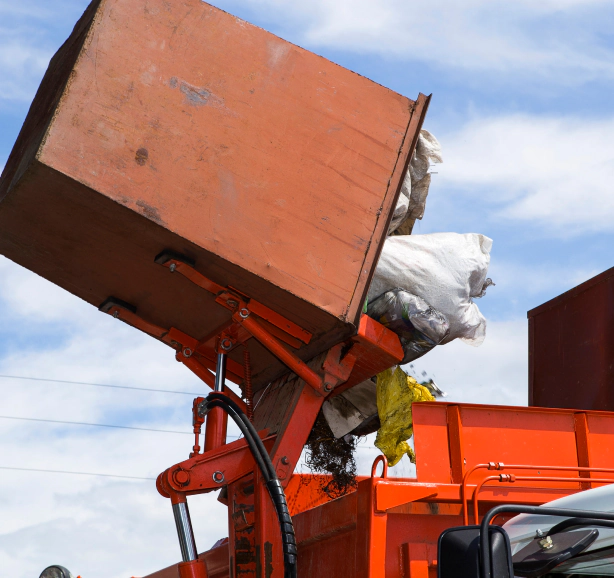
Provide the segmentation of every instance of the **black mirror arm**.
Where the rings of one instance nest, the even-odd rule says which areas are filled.
[[[536,506],[510,505],[500,505],[491,509],[484,517],[481,523],[480,534],[482,578],[498,578],[491,576],[490,543],[490,534],[488,530],[490,524],[494,517],[503,512],[512,513],[519,513],[556,516],[580,519],[588,518],[596,520],[603,520],[614,521],[614,513],[608,513],[568,509],[540,507]]]

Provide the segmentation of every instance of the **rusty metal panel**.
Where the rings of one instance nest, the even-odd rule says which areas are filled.
[[[603,273],[546,303],[528,312],[529,326],[529,404],[533,406],[614,411],[614,267]]]
[[[355,331],[362,303],[429,101],[421,94],[416,102],[199,0],[133,2],[129,0],[94,0],[50,65],[0,181],[0,252],[96,306],[111,294],[138,307],[140,316],[161,327],[175,327],[199,339],[224,323],[229,315],[189,281],[170,276],[152,261],[161,250],[171,249],[194,260],[199,271],[218,284],[233,287],[267,305],[314,335],[313,342],[298,354],[307,360]],[[252,351],[255,375],[275,362],[262,348]]]

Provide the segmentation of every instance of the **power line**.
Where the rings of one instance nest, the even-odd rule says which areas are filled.
[[[156,480],[156,478],[146,477],[141,477],[117,475],[97,473],[79,472],[72,471],[54,470],[45,469],[25,468],[16,467],[0,466],[0,469],[7,470],[23,471],[64,474],[81,475],[95,476],[117,478],[140,480]]]
[[[92,423],[68,421],[53,420],[49,419],[33,418],[9,416],[4,416],[0,415],[0,419],[31,421],[53,423],[59,424],[76,425],[98,427],[102,427],[124,429],[144,431],[190,435],[194,435],[193,432],[187,432],[172,430],[167,430],[116,425]]]
[[[143,391],[162,393],[178,394],[194,396],[199,396],[203,393],[197,393],[171,390],[167,390],[152,388],[147,388],[131,386],[125,386],[84,382],[52,379],[31,377],[6,375],[0,375],[0,378],[47,382],[76,385],[81,385],[119,389]]]
[[[148,431],[162,433],[167,433],[189,435],[194,435],[194,432],[188,432],[172,430],[167,430],[117,425],[81,422],[57,420],[11,416],[4,416],[0,415],[0,419],[41,422],[59,424],[101,427],[133,430],[142,431]],[[239,439],[241,436],[226,435],[227,439]]]

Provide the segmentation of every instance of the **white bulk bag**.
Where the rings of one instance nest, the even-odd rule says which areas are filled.
[[[483,296],[485,287],[491,282],[486,279],[493,240],[480,234],[437,233],[425,235],[406,235],[387,237],[368,294],[368,299],[371,300],[394,288],[401,288],[420,297],[433,307],[445,315],[449,323],[451,333],[441,343],[447,343],[458,337],[475,346],[481,345],[485,337],[486,321],[472,298]]]

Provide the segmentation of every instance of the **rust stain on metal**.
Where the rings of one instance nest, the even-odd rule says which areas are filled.
[[[138,165],[143,166],[145,165],[148,159],[148,150],[145,148],[139,148],[136,152],[135,156],[135,160]]]
[[[154,207],[139,199],[136,203],[137,207],[141,208],[141,213],[146,217],[151,220],[159,224],[164,225],[164,223],[157,209]]]

